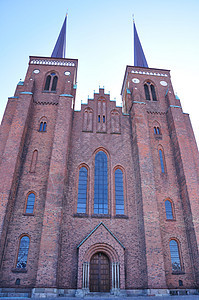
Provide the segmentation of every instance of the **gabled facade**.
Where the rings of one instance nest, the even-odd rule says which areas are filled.
[[[30,57],[29,65],[25,80],[17,85],[14,97],[9,98],[1,126],[0,181],[1,200],[0,211],[0,239],[1,274],[0,285],[2,295],[21,291],[34,297],[48,295],[83,295],[93,292],[109,292],[116,295],[147,294],[145,295],[160,294],[168,295],[177,291],[193,293],[197,291],[199,282],[199,260],[198,254],[199,232],[199,181],[198,152],[188,114],[183,113],[180,102],[174,95],[169,71],[141,66],[127,66],[122,87],[122,108],[117,106],[115,101],[111,101],[110,96],[101,88],[87,104],[81,104],[81,111],[75,111],[76,80],[78,63],[77,59],[58,58],[56,54],[52,57]]]

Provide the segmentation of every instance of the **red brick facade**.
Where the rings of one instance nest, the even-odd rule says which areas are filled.
[[[81,111],[74,111],[76,88],[77,60],[39,57],[30,57],[30,63],[24,83],[18,85],[14,97],[9,98],[1,127],[0,160],[0,189],[1,193],[0,214],[0,250],[1,264],[0,286],[2,290],[8,288],[27,288],[33,291],[33,295],[39,296],[43,293],[67,294],[67,292],[88,293],[90,289],[90,261],[95,253],[103,253],[108,258],[110,271],[110,291],[116,293],[120,291],[144,291],[149,294],[164,293],[175,289],[197,290],[199,283],[199,259],[198,255],[199,233],[199,175],[198,152],[188,114],[183,114],[179,99],[175,97],[170,78],[170,71],[164,70],[127,66],[122,89],[123,108],[117,107],[115,101],[111,101],[110,96],[101,88],[87,104],[82,104]],[[100,151],[106,154],[107,162],[107,175],[108,213],[94,213],[95,183],[95,157]],[[84,213],[77,211],[78,199],[79,177],[81,166],[87,170],[86,209]],[[123,214],[117,214],[115,173],[117,169],[121,170],[123,181]],[[27,264],[24,268],[17,267],[21,237],[29,237]],[[177,247],[181,267],[177,271],[172,268],[170,245],[171,240]],[[47,75],[58,77],[56,91],[51,91],[52,81],[49,90],[44,90]],[[35,199],[32,213],[27,213],[28,197],[29,193],[34,193]],[[169,200],[172,210],[172,218],[168,218],[165,208],[165,200]],[[46,123],[46,130],[40,131],[40,122]],[[151,100],[147,100],[146,91],[147,87]]]

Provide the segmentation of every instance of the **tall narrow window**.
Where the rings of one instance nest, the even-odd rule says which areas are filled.
[[[29,248],[29,244],[30,240],[28,236],[23,236],[20,241],[20,245],[19,248],[17,261],[16,268],[21,269],[22,269],[26,268],[27,264],[27,260]]]
[[[30,172],[33,173],[35,172],[37,161],[38,155],[38,151],[36,150],[35,149],[32,155],[31,165],[30,168]]]
[[[149,88],[147,84],[144,84],[144,87],[146,100],[152,100],[150,99]]]
[[[161,172],[164,173],[165,173],[165,169],[163,156],[163,152],[160,148],[159,150],[159,155],[161,167]]]
[[[94,195],[94,213],[99,214],[108,214],[108,176],[107,159],[107,155],[102,151],[101,151],[96,154],[95,159],[95,174]]]
[[[81,167],[80,171],[79,169],[79,174],[78,191],[78,196],[77,209],[77,213],[86,213],[87,195],[87,173],[88,173],[86,168],[85,167]]]
[[[39,130],[41,132],[46,132],[47,123],[42,121],[41,123],[40,121],[40,125]]]
[[[172,205],[171,201],[167,200],[165,202],[165,206],[166,216],[167,220],[173,220],[174,219],[173,216],[173,212]]]
[[[46,78],[46,80],[44,90],[47,90],[45,91],[49,90],[50,87],[51,77],[49,74]]]
[[[56,91],[57,84],[58,80],[58,75],[57,77],[56,73],[53,72],[49,74],[46,78],[45,86],[44,87],[44,91]]]
[[[115,198],[116,214],[124,214],[124,199],[123,182],[123,172],[119,169],[118,168],[115,172]]]
[[[59,77],[55,76],[54,75],[51,89],[51,91],[56,91],[57,84],[58,78]]]
[[[169,244],[170,248],[171,261],[172,265],[172,271],[177,272],[177,271],[181,271],[181,266],[179,253],[179,249],[177,241],[173,240],[171,240]]]
[[[150,100],[157,101],[156,91],[155,90],[155,86],[149,81],[147,81],[144,85],[145,96],[146,100]]]
[[[29,214],[33,214],[34,208],[35,199],[35,195],[34,193],[30,193],[28,196],[26,205],[26,209],[25,213]]]
[[[153,101],[157,101],[157,99],[154,85],[151,84],[150,86],[151,88],[152,97]]]

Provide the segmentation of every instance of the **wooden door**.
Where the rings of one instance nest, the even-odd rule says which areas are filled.
[[[90,291],[93,292],[109,292],[110,290],[110,265],[108,257],[103,253],[100,252],[93,255],[90,262]]]

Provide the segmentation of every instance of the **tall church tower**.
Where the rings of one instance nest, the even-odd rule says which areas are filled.
[[[14,96],[9,98],[0,129],[0,189],[1,193],[0,204],[0,295],[7,296],[22,293],[26,296],[37,297],[67,295],[75,296],[98,292],[105,292],[117,295],[160,295],[196,293],[199,285],[199,259],[198,254],[199,232],[199,175],[198,152],[188,114],[183,113],[179,99],[174,95],[169,70],[149,68],[134,23],[134,66],[127,66],[122,87],[122,97],[123,107],[118,107],[102,87],[87,104],[81,104],[81,111],[74,111],[78,60],[65,58],[66,18],[51,57],[30,57],[28,70],[24,82],[19,82]]]

